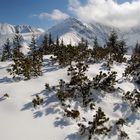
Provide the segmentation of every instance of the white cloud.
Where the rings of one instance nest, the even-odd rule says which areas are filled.
[[[78,0],[69,0],[69,10],[73,10],[77,8],[78,7],[80,7],[80,1]]]
[[[140,24],[140,0],[134,0],[131,2],[125,2],[121,4],[114,2],[118,0],[87,0],[86,4],[83,5],[77,0],[76,6],[74,3],[76,0],[69,0],[69,8],[75,15],[77,17],[85,22],[87,22],[91,23],[91,22],[95,21],[109,25],[115,26],[118,27],[131,27]]]
[[[37,17],[41,19],[49,19],[59,21],[59,20],[63,20],[69,17],[69,15],[60,11],[61,10],[55,9],[52,11],[52,13],[43,12],[43,13],[33,15],[33,17]]]

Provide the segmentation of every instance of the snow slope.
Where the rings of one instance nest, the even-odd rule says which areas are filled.
[[[95,37],[98,37],[98,41],[103,45],[107,40],[109,34],[112,30],[112,28],[111,27],[103,26],[97,23],[90,25],[83,23],[80,21],[74,18],[71,18],[71,17],[54,26],[47,31],[50,32],[55,39],[58,35],[61,38],[63,38],[63,41],[67,43],[71,42],[78,43],[81,38],[83,38],[87,40],[90,44],[93,44]],[[101,29],[105,28],[104,29],[104,30]]]
[[[24,44],[28,44],[32,41],[31,40],[33,33],[36,37],[36,38],[45,32],[43,29],[39,28],[35,28],[29,25],[13,25],[5,23],[4,24],[0,24],[0,53],[1,51],[3,46],[7,39],[9,38],[12,43],[12,41],[16,32],[16,30],[18,30],[20,34],[23,38],[24,42]]]
[[[78,130],[77,122],[83,122],[82,117],[84,117],[88,120],[92,120],[92,117],[95,112],[87,109],[83,109],[77,104],[71,101],[71,106],[73,107],[75,106],[81,113],[79,118],[75,120],[63,116],[64,113],[57,98],[56,99],[55,93],[51,93],[45,90],[44,86],[46,82],[53,86],[54,85],[58,85],[59,80],[63,78],[66,82],[69,81],[69,77],[67,75],[67,68],[59,68],[57,64],[53,66],[48,65],[50,56],[45,56],[44,59],[43,76],[38,78],[33,79],[26,81],[13,81],[9,75],[5,70],[9,67],[12,62],[0,62],[0,125],[0,139],[3,140],[88,140],[84,137],[82,137],[78,134]],[[100,99],[97,103],[96,109],[100,106],[108,117],[109,117],[111,122],[115,121],[121,117],[127,117],[129,121],[128,125],[123,128],[128,134],[131,140],[140,140],[140,114],[133,114],[127,105],[123,103],[121,99],[122,93],[113,94],[109,93],[105,97],[100,95],[99,99]],[[133,83],[126,81],[122,81],[121,77],[126,65],[125,63],[121,64],[115,63],[112,69],[118,71],[118,78],[121,82],[115,86],[120,87],[125,91],[132,90],[136,87]],[[102,68],[102,63],[90,65],[88,72],[86,73],[91,80],[101,69],[105,72],[108,71]],[[44,105],[37,109],[33,109],[31,102],[33,98],[37,93],[39,96],[44,98]],[[104,140],[118,140],[117,136],[112,134],[112,137],[105,137]],[[8,93],[11,97],[7,99],[3,98],[3,94]],[[98,136],[99,140],[103,140],[103,138]]]
[[[0,35],[4,35],[11,34],[15,33],[15,27],[12,25],[5,23],[4,24],[0,24]]]
[[[139,42],[140,38],[140,26],[135,27],[126,29],[121,29],[109,26],[104,25],[96,22],[94,22],[90,24],[86,24],[82,22],[77,19],[73,18],[69,17],[71,18],[69,18],[54,26],[49,29],[48,28],[48,32],[50,32],[55,39],[58,35],[62,40],[63,37],[64,42],[68,43],[68,45],[70,41],[71,42],[75,44],[76,43],[78,43],[81,38],[87,39],[89,43],[92,47],[95,37],[99,38],[98,39],[98,43],[99,41],[100,45],[102,45],[106,44],[107,41],[111,31],[114,30],[116,31],[120,38],[125,40],[127,43],[128,47],[132,48],[133,47],[134,47],[138,40]]]

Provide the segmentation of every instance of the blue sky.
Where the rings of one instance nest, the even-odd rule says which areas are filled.
[[[60,10],[61,13],[58,13],[63,15],[59,17],[62,18],[62,19],[67,17],[68,16],[73,16],[77,17],[76,10],[70,10],[70,0],[5,0],[0,0],[0,22],[2,23],[19,24],[29,24],[38,27],[47,28],[58,22],[59,20],[55,18],[51,17],[52,11],[55,9]],[[82,5],[86,4],[88,0],[79,0],[80,4]],[[126,2],[126,0],[117,0],[118,3],[122,3]],[[56,13],[60,11],[58,11],[53,12]],[[40,13],[44,13],[42,18],[42,14]],[[72,1],[77,1],[75,0],[71,0]]]
[[[38,14],[43,12],[47,12],[49,13],[54,9],[59,9],[65,11],[67,10],[67,4],[68,4],[67,0],[32,0],[0,0],[0,22],[5,22],[13,24],[30,24],[36,26],[41,26],[45,27],[50,26],[53,22],[54,21],[46,20],[41,20],[37,18],[31,16],[34,14]]]

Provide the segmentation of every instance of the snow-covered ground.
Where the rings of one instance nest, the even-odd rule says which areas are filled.
[[[45,83],[49,83],[51,86],[58,85],[60,79],[67,81],[69,81],[69,77],[67,75],[67,68],[63,68],[59,69],[57,65],[53,66],[48,66],[49,56],[45,56],[44,59],[43,76],[33,79],[26,81],[20,81],[16,82],[12,80],[12,77],[8,74],[6,70],[12,62],[0,62],[0,140],[86,140],[86,138],[79,136],[78,132],[79,128],[76,123],[82,122],[82,117],[84,117],[88,120],[92,120],[92,118],[94,111],[83,109],[77,104],[77,107],[80,112],[80,118],[76,119],[76,120],[64,117],[63,115],[64,113],[57,98],[56,99],[55,93],[50,93],[45,90]],[[125,118],[129,118],[128,125],[123,128],[128,134],[131,140],[140,140],[140,114],[132,114],[128,106],[121,101],[122,93],[109,93],[105,96],[99,98],[101,99],[96,105],[96,109],[100,106],[110,120],[112,122],[122,117]],[[125,91],[132,91],[136,86],[132,83],[127,81],[123,81],[121,77],[126,65],[125,63],[121,64],[122,65],[115,63],[112,69],[113,70],[118,72],[117,80],[118,78],[120,82],[114,86],[122,88]],[[94,64],[89,67],[87,74],[90,79],[91,79],[100,71],[108,72],[101,67],[102,64]],[[37,93],[40,97],[44,98],[44,105],[37,109],[33,109],[31,101]],[[105,137],[105,140],[116,140],[118,139],[117,135],[113,135],[110,137]],[[3,98],[4,93],[8,93],[10,97],[8,98]],[[75,103],[71,101],[71,106],[75,106]],[[99,137],[99,140],[104,139]]]

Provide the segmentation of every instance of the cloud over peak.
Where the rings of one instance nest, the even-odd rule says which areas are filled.
[[[55,9],[52,11],[52,13],[43,12],[38,14],[33,15],[33,17],[38,17],[40,19],[47,19],[59,21],[59,20],[63,20],[69,17],[69,15],[60,11],[61,10]]]
[[[113,0],[87,0],[86,4],[83,5],[79,0],[69,0],[69,9],[73,12],[75,16],[83,21],[88,23],[92,23],[94,21],[117,27],[133,27],[138,25],[139,23],[140,25],[140,0],[134,0],[131,2],[125,2],[121,4],[120,4]],[[75,3],[76,1],[76,5]]]

